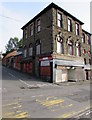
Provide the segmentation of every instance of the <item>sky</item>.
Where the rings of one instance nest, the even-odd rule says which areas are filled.
[[[90,32],[90,0],[82,0],[80,3],[80,0],[44,0],[44,2],[41,1],[43,0],[17,0],[12,2],[12,0],[0,0],[3,2],[0,2],[0,52],[5,52],[5,46],[8,42],[10,38],[19,37],[17,38],[21,39],[23,35],[23,31],[21,30],[22,26],[23,26],[36,15],[52,2],[53,2],[71,14],[83,22],[84,24],[82,28],[87,31]]]

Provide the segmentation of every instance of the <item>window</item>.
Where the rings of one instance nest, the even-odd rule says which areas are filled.
[[[76,35],[79,35],[79,25],[80,24],[76,23]]]
[[[29,56],[32,56],[33,52],[33,48],[31,43],[29,46]]]
[[[71,19],[68,18],[68,31],[71,31],[72,33],[72,23]]]
[[[33,24],[31,24],[30,27],[30,34],[32,37],[33,33]]]
[[[85,43],[85,34],[83,32],[82,37],[82,43]]]
[[[86,66],[86,58],[84,58],[84,63]]]
[[[57,23],[58,27],[62,27],[62,14],[58,13],[57,18]]]
[[[76,56],[81,56],[81,48],[80,43],[76,43]]]
[[[90,45],[90,38],[87,34],[87,44]]]
[[[27,27],[25,30],[25,38],[27,38]]]
[[[27,57],[27,50],[25,46],[24,51],[24,58]]]
[[[89,59],[89,65],[91,65],[91,59]]]
[[[36,55],[40,55],[41,51],[41,47],[40,40],[37,40],[36,43]]]
[[[91,51],[89,49],[88,53],[89,57],[91,55]]]
[[[73,45],[72,41],[68,40],[68,54],[73,55]]]
[[[83,48],[83,54],[87,53],[86,52],[85,48],[84,50]]]
[[[40,19],[38,19],[37,22],[37,32],[40,32]]]
[[[57,53],[62,54],[64,53],[63,46],[63,41],[61,37],[59,42],[59,40],[57,40]]]

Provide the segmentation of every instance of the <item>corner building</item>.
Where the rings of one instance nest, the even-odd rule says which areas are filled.
[[[45,79],[50,82],[63,82],[71,80],[74,81],[90,79],[92,76],[90,75],[91,67],[91,40],[90,41],[91,34],[82,29],[82,25],[85,24],[79,20],[66,11],[55,4],[53,2],[38,14],[26,24],[22,27],[23,33],[23,45],[22,68],[23,72],[26,72],[31,74],[32,75]],[[86,60],[86,65],[85,63]]]

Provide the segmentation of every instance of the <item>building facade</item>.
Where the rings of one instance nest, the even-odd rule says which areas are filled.
[[[90,41],[91,34],[82,29],[82,25],[85,24],[79,20],[75,17],[52,2],[49,6],[48,6],[31,20],[28,23],[22,27],[23,33],[23,49],[22,64],[22,68],[23,72],[26,72],[36,76],[47,80],[51,82],[63,82],[71,80],[75,81],[89,79],[92,77],[90,73],[91,69],[90,64],[91,66],[91,49],[90,51],[91,45],[91,39]]]

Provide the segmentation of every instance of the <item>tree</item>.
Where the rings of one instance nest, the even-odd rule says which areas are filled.
[[[22,46],[23,39],[20,39],[20,40],[16,37],[12,38],[9,39],[11,40],[9,40],[7,45],[5,46],[6,50],[6,52],[10,52],[14,50],[16,50],[21,46]]]

